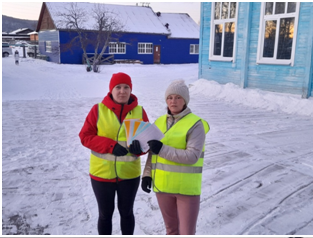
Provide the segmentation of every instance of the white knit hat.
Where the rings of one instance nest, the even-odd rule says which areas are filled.
[[[186,104],[187,105],[188,105],[190,97],[189,96],[189,90],[187,86],[184,81],[185,80],[179,79],[181,80],[176,80],[171,83],[168,87],[165,93],[165,101],[166,101],[168,96],[173,94],[180,95],[184,100]]]

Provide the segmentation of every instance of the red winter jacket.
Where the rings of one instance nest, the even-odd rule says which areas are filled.
[[[92,108],[87,116],[84,124],[79,134],[81,141],[82,145],[96,152],[101,153],[112,153],[114,147],[117,143],[115,140],[97,135],[98,108],[98,104],[95,104]],[[131,94],[128,104],[123,105],[115,103],[112,98],[110,91],[101,102],[115,113],[120,122],[122,123],[126,116],[129,111],[130,111],[138,105],[138,101],[135,95]],[[146,113],[143,108],[143,121],[148,122],[149,120]],[[110,180],[100,180],[103,181],[112,181]]]

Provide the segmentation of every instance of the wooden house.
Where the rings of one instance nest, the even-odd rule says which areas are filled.
[[[131,60],[141,61],[144,64],[169,64],[192,63],[198,63],[199,41],[200,28],[188,14],[180,13],[155,13],[150,7],[103,4],[107,12],[113,12],[123,25],[122,33],[114,34],[115,41],[110,42],[105,54],[107,56],[113,56],[115,62]],[[79,47],[74,47],[64,50],[64,46],[78,35],[66,26],[60,17],[60,13],[65,12],[70,3],[62,2],[44,2],[40,14],[36,31],[38,32],[40,54],[48,56],[50,61],[59,63],[74,64],[79,64],[83,63],[83,50]],[[95,31],[94,22],[92,16],[92,9],[96,3],[77,2],[77,7],[83,9],[88,13],[89,19],[84,21],[83,28],[87,34],[91,34]],[[94,46],[88,44],[86,53],[92,55],[94,52]]]
[[[38,33],[34,31],[27,34],[30,36],[30,41],[34,42],[38,42]]]
[[[233,83],[243,88],[256,88],[269,91],[298,94],[305,98],[312,96],[313,90],[313,2],[215,2],[202,2],[201,7],[199,67],[199,78],[217,81],[222,84]]]

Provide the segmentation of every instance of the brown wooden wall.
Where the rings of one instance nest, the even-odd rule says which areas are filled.
[[[33,34],[31,35],[30,36],[30,41],[38,41],[38,34]]]
[[[45,30],[56,29],[56,28],[46,7],[45,6],[44,4],[43,6],[43,12],[44,10],[43,15],[39,30],[42,31],[40,30]]]

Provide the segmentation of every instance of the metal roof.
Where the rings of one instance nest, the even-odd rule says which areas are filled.
[[[188,38],[199,39],[199,27],[187,13],[163,13],[159,16],[149,7],[136,6],[97,3],[75,2],[76,6],[88,13],[87,19],[82,22],[82,28],[86,30],[96,30],[95,26],[95,22],[92,16],[93,10],[97,4],[100,4],[113,18],[118,20],[123,27],[123,32],[134,33],[165,34],[169,36],[169,38]],[[67,2],[45,2],[48,11],[57,29],[68,29],[60,17],[60,13],[67,13],[71,3]],[[169,28],[165,27],[166,23],[169,23]]]

